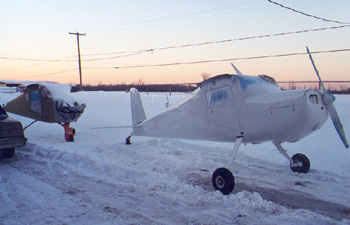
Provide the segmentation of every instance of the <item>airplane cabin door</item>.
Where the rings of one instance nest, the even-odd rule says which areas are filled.
[[[232,129],[237,130],[238,133],[241,128],[238,115],[237,109],[234,100],[232,92],[232,87],[229,85],[226,86],[207,91],[207,93],[208,115],[209,123],[215,125]]]
[[[35,90],[30,92],[30,107],[32,111],[40,115],[42,115],[42,110],[41,101],[40,92],[39,90]]]

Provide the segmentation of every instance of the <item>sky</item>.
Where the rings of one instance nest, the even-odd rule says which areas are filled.
[[[28,80],[51,81],[63,83],[79,83],[77,36],[68,32],[87,34],[79,37],[80,45],[83,85],[134,83],[141,80],[147,84],[188,83],[197,83],[201,81],[203,73],[214,75],[227,73],[231,74],[235,73],[230,63],[234,63],[243,74],[250,75],[266,74],[273,77],[278,81],[303,80],[318,80],[307,55],[303,54],[280,57],[268,57],[270,56],[300,53],[306,53],[306,45],[311,52],[326,51],[312,56],[323,80],[349,80],[350,62],[350,32],[350,1],[346,0],[273,0],[278,3],[304,13],[299,13],[272,3],[267,0],[153,0],[106,0],[102,1],[64,0],[35,0],[31,1],[19,0],[1,0],[0,5],[0,80]],[[327,28],[323,30],[298,33],[298,31],[320,29]],[[334,50],[347,50],[345,51],[329,52]],[[288,32],[292,34],[276,35]],[[273,35],[268,37],[258,36]]]

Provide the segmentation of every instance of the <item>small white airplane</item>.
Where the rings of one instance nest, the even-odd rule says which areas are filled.
[[[308,173],[310,166],[309,158],[300,153],[290,157],[281,144],[285,142],[295,142],[321,128],[329,114],[338,133],[346,148],[349,148],[343,128],[333,104],[335,98],[323,85],[310,53],[307,47],[308,54],[321,83],[323,90],[296,90],[282,91],[273,78],[265,75],[261,75],[256,77],[243,75],[237,68],[233,66],[238,75],[219,75],[208,79],[200,83],[194,95],[178,105],[170,108],[152,118],[147,120],[139,92],[134,88],[130,89],[133,130],[132,135],[167,138],[175,138],[214,141],[231,142],[235,143],[227,168],[219,168],[213,173],[212,180],[214,188],[227,195],[233,191],[235,183],[234,177],[228,168],[230,169],[241,143],[259,143],[271,141],[276,147],[288,160],[293,172]],[[130,135],[126,141],[130,144]]]

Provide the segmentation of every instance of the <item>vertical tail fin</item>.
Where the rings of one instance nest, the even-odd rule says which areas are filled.
[[[133,125],[137,125],[138,124],[147,119],[146,118],[146,117],[142,102],[138,90],[135,88],[131,88],[130,91],[131,106],[132,120]]]

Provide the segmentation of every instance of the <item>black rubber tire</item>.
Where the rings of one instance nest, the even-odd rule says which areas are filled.
[[[14,156],[15,152],[15,148],[8,148],[4,149],[1,149],[1,154],[3,158],[12,158]]]
[[[297,161],[302,163],[302,166],[297,167],[293,167],[291,166],[292,171],[294,172],[303,173],[307,173],[309,171],[310,167],[310,162],[308,158],[303,154],[300,153],[296,153],[298,154],[293,155],[292,159],[293,161]]]
[[[131,139],[130,141],[131,136],[130,136],[126,138],[126,143],[125,141],[126,145],[131,145]]]
[[[219,168],[213,173],[212,182],[215,189],[221,191],[224,195],[228,195],[233,191],[235,184],[234,176],[232,174],[227,168],[222,168]]]
[[[74,137],[73,136],[69,136],[67,142],[74,142]]]

